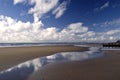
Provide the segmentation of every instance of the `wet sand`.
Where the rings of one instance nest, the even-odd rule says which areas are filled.
[[[61,45],[57,46],[40,46],[34,47],[36,46],[32,47],[16,47],[4,48],[0,48],[0,71],[2,71],[12,67],[16,65],[26,61],[29,60],[44,56],[50,55],[58,52],[62,52],[77,51],[85,51],[89,49],[87,48],[80,47],[69,45],[65,45],[67,46],[63,45],[59,46]]]
[[[120,80],[120,50],[114,50],[110,51],[104,51],[105,55],[105,57],[102,57],[88,60],[82,61],[65,62],[61,62],[53,64],[49,64],[45,66],[38,71],[34,73],[31,76],[28,80]]]

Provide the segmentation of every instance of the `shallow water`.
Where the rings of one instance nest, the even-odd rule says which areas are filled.
[[[120,50],[119,46],[118,48],[113,48],[109,47],[111,48],[105,48],[105,47],[100,50]]]
[[[90,51],[80,52],[65,52],[57,53],[53,55],[43,57],[28,61],[27,61],[16,66],[1,72],[0,75],[0,80],[27,80],[27,79],[30,75],[31,74],[36,71],[42,67],[47,64],[50,64],[62,61],[78,61],[94,58],[99,57],[104,55],[101,50],[101,49],[96,47],[92,47],[88,50]]]

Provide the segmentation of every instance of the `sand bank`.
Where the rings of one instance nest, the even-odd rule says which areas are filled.
[[[50,55],[58,52],[62,52],[77,51],[84,51],[89,49],[87,48],[86,48],[74,46],[66,45],[68,46],[62,45],[60,46],[40,46],[34,47],[36,46],[32,47],[14,47],[4,48],[0,48],[0,71],[2,71],[14,66],[18,64],[26,61],[29,60],[40,57]]]

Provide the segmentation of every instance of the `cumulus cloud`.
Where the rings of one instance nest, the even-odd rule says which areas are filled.
[[[69,36],[69,34],[73,34],[75,35],[75,33],[79,33],[87,31],[86,30],[84,26],[83,28],[81,23],[72,24],[68,26],[69,27],[63,29],[62,31],[58,31],[59,29],[55,27],[51,27],[44,29],[43,25],[44,27],[44,24],[40,21],[31,23],[29,22],[24,22],[14,19],[13,18],[1,15],[0,16],[0,41],[3,42],[23,42],[27,41],[25,42],[40,41],[64,41],[66,36],[67,37],[73,38],[72,35]]]
[[[59,18],[60,17],[63,15],[67,8],[67,4],[69,3],[69,0],[68,1],[64,1],[51,13],[55,14],[55,18]]]
[[[94,11],[99,11],[103,10],[108,7],[109,7],[109,1],[103,4],[103,5],[94,9]]]
[[[1,15],[0,16],[0,41],[6,41],[4,42],[9,41],[14,41],[12,42],[16,41],[20,42],[19,41],[21,42],[22,40],[24,42],[25,41],[29,41],[34,40],[32,38],[33,34],[31,33],[37,33],[38,31],[39,30],[40,30],[43,25],[41,21],[40,21],[36,23],[24,22],[13,19],[13,18]]]
[[[85,27],[82,26],[83,23],[79,23],[81,22],[77,23],[74,23],[69,25],[67,29],[69,29],[71,33],[72,32],[79,33],[83,33],[88,31],[88,27],[83,26]]]
[[[56,27],[52,27],[44,28],[44,23],[43,25],[42,21],[32,22],[34,23],[28,22],[23,22],[19,20],[13,19],[13,18],[1,15],[0,16],[0,42],[97,42],[102,41],[100,42],[105,41],[103,42],[108,41],[114,41],[118,39],[120,39],[120,31],[119,29],[111,30],[110,30],[106,32],[98,32],[90,31],[88,27],[87,26],[83,26],[83,23],[79,22],[75,23],[72,23],[67,26],[61,30],[60,29]]]

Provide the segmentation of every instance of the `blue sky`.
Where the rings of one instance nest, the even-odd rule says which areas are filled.
[[[0,41],[3,42],[64,42],[68,41],[73,42],[95,42],[114,41],[120,39],[120,0],[0,0],[0,27],[1,32],[0,35]]]

